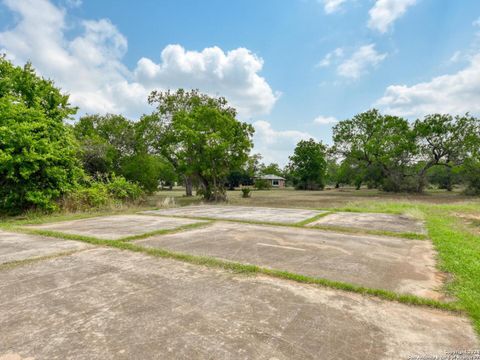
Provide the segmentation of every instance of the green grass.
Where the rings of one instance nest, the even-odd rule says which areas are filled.
[[[326,216],[332,213],[331,211],[326,211],[324,212],[319,214],[315,216],[304,220],[296,223],[293,225],[300,226],[304,226],[308,224],[312,223],[320,219],[321,218]]]
[[[281,270],[266,268],[255,265],[245,264],[223,260],[215,258],[188,254],[170,251],[165,249],[144,247],[130,242],[119,240],[107,240],[86,236],[70,234],[47,230],[17,228],[14,230],[32,234],[72,240],[81,241],[94,245],[114,248],[147,254],[156,257],[171,259],[197,265],[226,270],[239,274],[264,275],[280,279],[290,280],[300,283],[309,284],[362,294],[372,296],[383,299],[411,305],[424,306],[448,311],[461,312],[464,310],[455,303],[448,303],[406,294],[398,294],[394,292],[386,290],[368,288],[348,283],[319,278],[312,277]]]
[[[427,227],[432,240],[436,248],[439,253],[440,267],[443,271],[454,274],[454,279],[451,283],[447,284],[446,290],[457,298],[462,307],[467,310],[472,319],[477,332],[480,334],[480,236],[474,234],[463,228],[459,221],[452,216],[446,216],[441,209],[432,209],[427,212]]]
[[[401,238],[423,240],[429,237],[425,235],[416,233],[402,233],[379,230],[372,230],[335,226],[325,226],[321,225],[309,226],[305,226],[308,224],[315,221],[320,218],[329,214],[333,213],[333,211],[328,211],[330,212],[320,214],[313,217],[297,223],[287,223],[271,222],[237,219],[221,219],[210,217],[179,215],[175,215],[167,214],[169,215],[156,214],[152,216],[169,217],[198,220],[215,221],[230,222],[257,225],[277,226],[295,228],[301,228],[309,230],[321,230],[333,232],[339,232],[353,234],[357,234],[378,235]]]

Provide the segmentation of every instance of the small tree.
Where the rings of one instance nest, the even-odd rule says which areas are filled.
[[[323,189],[325,185],[325,176],[327,164],[326,161],[326,147],[320,142],[317,143],[313,138],[307,141],[305,140],[300,141],[297,145],[292,156],[289,157],[290,161],[289,168],[294,180],[294,184],[297,189],[310,190]]]
[[[69,106],[68,96],[61,93],[51,81],[38,77],[29,63],[22,68],[14,66],[2,56],[0,58],[0,210],[17,213],[27,209],[34,208],[50,211],[57,207],[56,200],[63,194],[72,188],[83,174],[76,157],[77,147],[70,129],[62,122],[76,112],[76,108]]]

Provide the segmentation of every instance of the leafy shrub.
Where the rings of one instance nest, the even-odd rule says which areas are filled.
[[[77,153],[77,146],[69,128],[62,122],[77,111],[68,105],[68,96],[60,93],[59,89],[55,88],[52,82],[38,77],[29,63],[23,68],[14,66],[2,56],[0,58],[0,212],[17,213],[31,209],[38,209],[51,212],[57,208],[57,199],[63,194],[76,186],[77,181],[83,177],[83,172],[76,157]]]
[[[82,186],[78,186],[63,197],[60,203],[62,209],[69,211],[81,211],[93,209],[107,208],[130,202],[134,202],[140,199],[143,193],[142,189],[136,184],[128,181],[122,177],[113,175],[111,179],[105,182],[97,181],[92,181]]]
[[[128,201],[134,201],[140,198],[143,192],[141,187],[135,183],[127,181],[124,177],[112,175],[111,180],[106,183],[106,187],[111,197],[117,200]]]
[[[272,186],[270,181],[263,179],[256,179],[255,182],[255,188],[258,190],[264,190],[271,189]]]
[[[249,198],[251,195],[251,189],[248,187],[244,187],[241,189],[242,193],[242,197],[245,198]]]

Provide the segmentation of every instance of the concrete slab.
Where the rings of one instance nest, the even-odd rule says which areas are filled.
[[[84,249],[90,247],[88,244],[80,242],[64,240],[34,235],[31,235],[0,231],[0,264],[4,264],[10,262],[24,260],[31,258],[41,257],[76,250]]]
[[[411,240],[387,237],[363,235],[349,235],[319,230],[220,222],[211,226],[182,233],[157,236],[137,241],[138,245],[161,248],[198,255],[204,255],[288,271],[305,275],[339,281],[433,298],[441,298],[440,293],[434,291],[442,286],[442,277],[435,267],[435,253],[430,242],[425,240]]]
[[[369,213],[339,212],[327,215],[307,225],[310,226],[314,226],[318,225],[327,226],[334,226],[350,228],[356,228],[370,230],[374,230],[395,232],[404,233],[418,233],[422,234],[426,233],[423,224],[423,222],[404,215],[389,214]]]
[[[42,359],[290,359],[397,359],[420,354],[438,354],[448,350],[471,349],[479,346],[469,321],[453,314],[423,307],[414,307],[344,292],[263,277],[250,277],[109,248],[96,248],[71,255],[0,272],[0,356]]]
[[[136,215],[117,215],[113,216],[108,216],[91,218],[36,225],[30,227],[37,229],[50,230],[70,234],[89,236],[110,240],[114,240],[130,236],[139,235],[150,232],[161,230],[168,230],[177,228],[186,225],[202,222],[201,220],[184,219]]]
[[[291,224],[299,222],[313,217],[325,211],[306,210],[302,209],[282,208],[253,207],[239,206],[228,206],[206,205],[200,206],[190,206],[149,211],[143,212],[144,214],[159,215],[168,215],[192,217],[221,219],[266,222],[285,223]]]

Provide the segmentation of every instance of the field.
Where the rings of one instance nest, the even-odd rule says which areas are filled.
[[[478,347],[480,327],[480,201],[454,192],[430,191],[423,195],[393,195],[365,189],[358,191],[348,188],[319,191],[273,190],[252,192],[251,198],[243,199],[240,191],[230,191],[228,205],[202,205],[199,198],[185,198],[181,189],[160,192],[148,198],[145,206],[112,211],[44,216],[32,214],[19,218],[4,219],[1,224],[0,280],[4,287],[0,301],[6,310],[0,317],[4,331],[0,332],[0,356],[5,353],[44,358],[58,356],[60,349],[72,356],[116,358],[148,357],[161,353],[166,358],[235,358],[238,350],[243,358],[264,358],[268,353],[280,358],[317,358],[318,353],[345,358],[354,352],[359,359],[398,358]],[[82,340],[93,339],[94,346],[87,350],[73,340],[76,332]],[[33,334],[20,341],[21,333]],[[53,342],[59,345],[58,349],[46,345]]]

